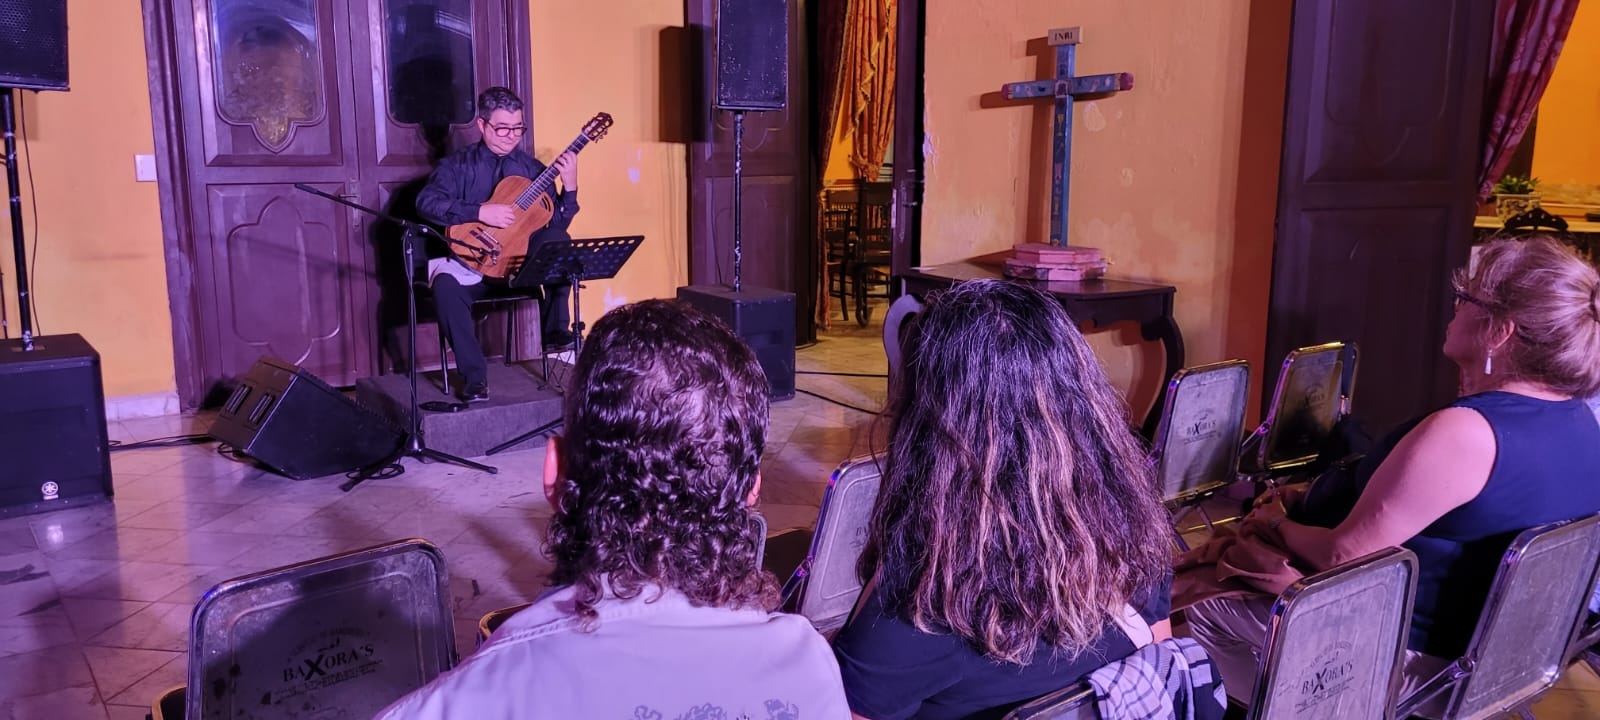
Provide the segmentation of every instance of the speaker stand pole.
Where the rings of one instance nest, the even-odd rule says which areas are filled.
[[[744,110],[734,110],[735,145],[734,166],[733,250],[734,272],[733,290],[736,294],[741,288],[741,263],[742,257],[741,246],[742,224],[742,158]]]
[[[23,230],[23,223],[15,132],[16,125],[14,91],[11,87],[0,87],[0,128],[3,132],[4,152],[9,199],[9,208],[15,261],[16,287],[20,317],[22,346],[23,351],[34,350],[27,258]]]
[[[498,473],[497,468],[468,460],[426,447],[423,439],[417,390],[418,386],[417,357],[417,321],[414,252],[416,225],[407,224],[403,241],[407,284],[409,352],[410,427],[401,448],[389,457],[360,470],[339,486],[342,491],[348,492],[358,485],[373,477],[386,478],[397,476],[405,470],[398,462],[405,457],[450,463],[493,474]]]

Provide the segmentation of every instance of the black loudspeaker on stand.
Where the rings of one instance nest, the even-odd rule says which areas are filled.
[[[717,20],[716,107],[734,114],[733,282],[731,288],[720,285],[679,287],[678,299],[722,319],[754,350],[768,379],[771,399],[791,399],[795,392],[795,294],[770,288],[745,288],[742,284],[742,161],[744,112],[784,110],[788,88],[788,49],[789,5],[787,0],[719,0]]]
[[[68,90],[67,13],[66,0],[0,0],[0,86],[37,90]]]
[[[785,109],[788,84],[788,63],[789,15],[788,0],[719,0],[716,22],[717,68],[715,106],[719,109],[733,111],[772,111]]]
[[[65,3],[61,0],[0,0],[0,130],[3,136],[20,337],[0,340],[0,507],[0,516],[31,513],[108,500],[113,493],[101,365],[99,353],[80,335],[34,336],[17,158],[15,88],[66,90],[67,84]]]

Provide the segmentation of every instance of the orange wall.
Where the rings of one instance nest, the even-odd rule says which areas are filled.
[[[671,297],[688,279],[687,160],[682,128],[669,127],[664,117],[682,117],[683,95],[664,96],[663,86],[683,86],[688,55],[670,55],[664,69],[663,44],[671,51],[688,49],[673,43],[685,21],[683,4],[653,0],[612,0],[600,14],[591,3],[530,2],[531,23],[534,154],[547,162],[560,152],[590,117],[603,110],[613,115],[616,123],[604,140],[585,149],[580,159],[579,183],[582,208],[571,229],[575,237],[644,234],[645,241],[615,280],[585,283],[582,312],[588,324],[611,306],[653,297]]]
[[[1576,183],[1600,185],[1600,123],[1600,49],[1600,2],[1580,2],[1550,83],[1540,101],[1535,139],[1533,174],[1545,183]]]
[[[34,182],[31,195],[26,181],[27,155],[23,154],[24,227],[30,247],[38,240],[37,272],[29,278],[39,306],[39,329],[49,334],[80,333],[100,352],[106,395],[114,396],[172,393],[175,387],[172,345],[157,184],[135,182],[134,155],[154,152],[140,2],[68,2],[70,92],[21,93]],[[18,333],[9,216],[0,212],[6,301],[14,338]],[[38,203],[38,237],[34,235],[33,203]]]
[[[1080,74],[1131,72],[1134,90],[1076,106],[1069,206],[1071,243],[1102,248],[1115,276],[1176,285],[1177,319],[1185,337],[1188,365],[1236,357],[1252,362],[1254,393],[1261,388],[1289,22],[1289,3],[1270,0],[1195,3],[1178,0],[1129,0],[1115,4],[1085,0],[974,0],[963,3],[932,2],[927,7],[925,142],[927,182],[923,222],[923,262],[946,262],[1049,238],[1049,104],[1003,104],[997,97],[1003,83],[1043,78],[1053,71],[1053,51],[1042,42],[1047,29],[1072,25],[1084,28],[1075,66]],[[1125,327],[1090,336],[1115,381],[1128,390],[1136,414],[1148,407],[1160,385],[1161,346],[1143,342],[1135,328]]]

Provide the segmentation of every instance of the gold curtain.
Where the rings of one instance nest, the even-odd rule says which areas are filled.
[[[850,0],[841,67],[844,76],[840,85],[849,91],[845,107],[848,119],[847,131],[854,135],[853,152],[850,161],[857,177],[869,181],[876,181],[893,135],[897,0]]]
[[[897,0],[835,0],[823,3],[822,23],[839,16],[832,11],[842,4],[842,26],[824,27],[821,45],[825,54],[837,43],[836,77],[823,79],[824,94],[820,119],[825,131],[821,134],[817,178],[820,186],[835,138],[842,134],[854,134],[851,165],[856,177],[874,182],[881,170],[884,157],[893,137],[894,93],[897,27]],[[817,320],[824,329],[831,326],[828,272],[824,270],[819,279]],[[825,189],[819,189],[817,226],[819,262],[825,269],[827,251],[821,236]],[[825,71],[831,67],[824,57]]]

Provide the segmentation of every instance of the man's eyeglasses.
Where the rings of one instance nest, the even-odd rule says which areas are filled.
[[[519,136],[525,133],[527,128],[523,125],[511,126],[506,126],[490,125],[488,127],[492,130],[497,137],[506,138],[508,137]]]

